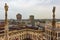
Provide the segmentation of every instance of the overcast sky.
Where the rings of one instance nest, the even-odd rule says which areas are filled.
[[[35,17],[35,19],[51,19],[52,17],[52,10],[53,6],[56,6],[56,18],[59,19],[60,19],[60,0],[0,0],[0,19],[4,19],[5,18],[4,15],[5,15],[4,12],[4,7],[5,3],[7,3],[9,7],[8,14],[8,19],[16,19],[16,14],[20,13],[22,16],[22,18],[27,19],[29,18],[29,15],[34,15]]]

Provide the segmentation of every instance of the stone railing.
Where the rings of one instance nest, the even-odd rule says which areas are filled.
[[[30,38],[34,40],[38,40],[42,39],[42,35],[41,30],[37,30],[29,29],[21,29],[23,30],[19,30],[9,31],[8,35],[9,37],[8,36],[9,40],[14,40],[19,39],[17,40],[22,40],[26,38]],[[5,38],[4,34],[1,34],[0,39],[0,40],[4,40],[4,36]]]

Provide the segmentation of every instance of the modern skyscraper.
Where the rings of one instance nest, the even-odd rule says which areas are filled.
[[[30,15],[30,16],[29,20],[32,26],[36,25],[35,24],[34,15]]]

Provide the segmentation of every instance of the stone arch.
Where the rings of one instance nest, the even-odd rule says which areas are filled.
[[[24,38],[26,39],[22,39],[25,40],[33,40],[30,38]]]

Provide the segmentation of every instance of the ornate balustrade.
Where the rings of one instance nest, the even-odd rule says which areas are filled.
[[[10,40],[17,40],[15,39],[19,40],[22,40],[26,38],[31,38],[33,40],[42,40],[42,35],[41,30],[28,29],[24,29],[20,30],[17,30],[11,31],[10,30],[8,35],[9,37],[8,36],[9,39]],[[0,39],[3,40],[4,40],[4,34],[1,34]]]

